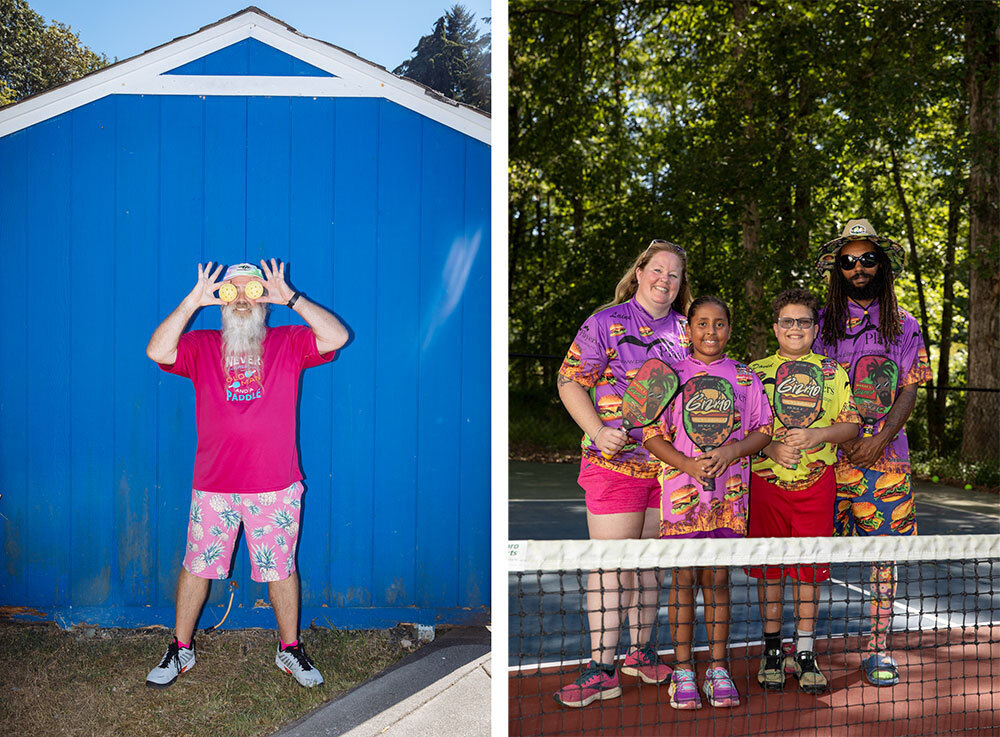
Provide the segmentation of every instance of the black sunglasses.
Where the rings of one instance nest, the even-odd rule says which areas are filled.
[[[878,262],[875,252],[866,252],[859,256],[842,254],[839,258],[839,265],[842,270],[847,271],[853,270],[858,262],[863,268],[872,268],[876,266]]]

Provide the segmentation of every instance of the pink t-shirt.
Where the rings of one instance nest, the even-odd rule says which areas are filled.
[[[296,443],[296,418],[299,378],[302,369],[333,360],[336,351],[320,355],[311,329],[305,326],[282,326],[268,329],[263,346],[263,365],[223,369],[221,332],[217,330],[199,330],[186,333],[179,340],[175,364],[160,366],[164,371],[190,378],[195,386],[198,442],[194,467],[193,489],[218,493],[255,493],[281,490],[302,479]]]

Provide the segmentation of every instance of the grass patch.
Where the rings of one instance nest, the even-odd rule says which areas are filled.
[[[307,650],[326,680],[322,686],[305,689],[275,667],[276,633],[270,629],[230,630],[197,636],[197,664],[168,689],[151,689],[144,684],[146,675],[162,656],[171,636],[165,627],[138,630],[80,627],[66,632],[53,624],[0,623],[0,734],[42,737],[80,735],[125,736],[254,737],[267,735],[382,671],[408,653],[394,631],[342,631],[312,627],[303,634]]]

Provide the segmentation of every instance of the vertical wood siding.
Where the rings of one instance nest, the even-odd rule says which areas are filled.
[[[103,99],[0,139],[0,253],[11,279],[5,281],[5,316],[0,322],[0,485],[1,605],[59,621],[131,626],[172,622],[173,586],[183,554],[195,445],[194,394],[190,381],[161,372],[143,353],[151,332],[193,286],[198,261],[286,260],[291,283],[337,314],[351,330],[352,340],[332,364],[305,371],[301,386],[299,443],[306,488],[299,553],[304,625],[384,626],[399,622],[482,621],[489,605],[489,220],[489,147],[388,101],[371,99],[116,96]],[[272,626],[265,587],[251,581],[243,538],[231,578],[239,585],[227,626]],[[215,583],[201,626],[215,624],[228,601],[230,587]],[[218,310],[200,312],[191,328],[218,328]],[[300,322],[287,308],[275,307],[270,325]]]

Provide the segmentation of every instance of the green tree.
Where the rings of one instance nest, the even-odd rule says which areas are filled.
[[[55,21],[48,23],[31,8],[25,0],[0,0],[0,105],[10,104],[100,69],[108,64],[107,57],[94,52],[84,45],[70,27]]]
[[[509,267],[510,352],[562,355],[584,317],[607,300],[624,266],[654,237],[670,239],[687,249],[695,294],[714,293],[729,301],[734,315],[729,355],[745,359],[774,348],[767,302],[785,287],[802,286],[823,297],[825,286],[812,267],[818,245],[838,235],[845,220],[862,216],[907,247],[908,268],[897,284],[900,304],[920,319],[937,378],[921,401],[911,434],[947,453],[957,452],[963,433],[982,432],[983,422],[961,424],[964,396],[940,387],[966,384],[970,351],[970,329],[983,318],[970,305],[970,283],[988,284],[981,308],[996,314],[996,236],[974,236],[970,229],[970,162],[981,160],[977,175],[996,171],[985,142],[997,140],[995,117],[975,129],[969,99],[996,100],[996,65],[982,61],[978,78],[994,84],[978,91],[967,81],[973,58],[967,14],[996,30],[995,3],[925,0],[907,2],[838,0],[717,0],[665,3],[624,1],[512,0],[510,7],[510,154]],[[512,361],[511,386],[550,381],[558,360],[534,367]],[[996,203],[995,177],[978,187],[980,201]],[[977,385],[997,387],[988,372]],[[979,355],[1000,355],[985,342]],[[976,233],[988,231],[987,209]]]
[[[432,33],[421,38],[413,51],[415,55],[394,69],[393,73],[418,81],[452,99],[486,111],[490,110],[490,48],[491,38],[489,33],[479,34],[474,15],[463,6],[456,4],[435,22]]]

